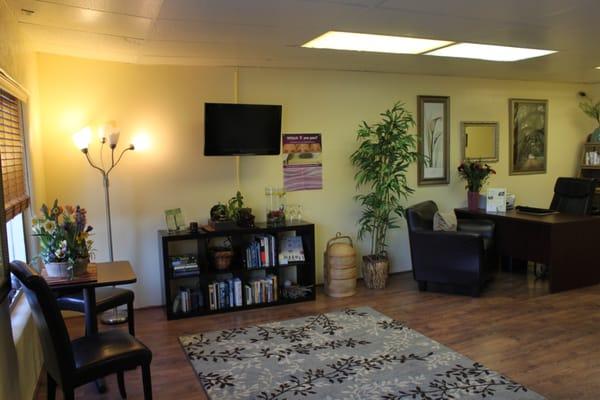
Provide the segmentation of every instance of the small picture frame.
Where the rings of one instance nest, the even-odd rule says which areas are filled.
[[[448,184],[450,180],[449,167],[450,141],[450,98],[446,96],[418,96],[418,113],[417,117],[418,137],[418,151],[422,156],[418,163],[418,186]]]
[[[167,228],[170,232],[175,232],[180,230],[186,226],[184,221],[182,212],[180,208],[165,210],[165,216]]]

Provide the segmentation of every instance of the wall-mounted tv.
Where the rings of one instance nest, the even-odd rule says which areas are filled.
[[[276,105],[232,104],[222,103],[205,103],[205,129],[204,156],[254,155],[276,155],[280,153],[282,105]]]

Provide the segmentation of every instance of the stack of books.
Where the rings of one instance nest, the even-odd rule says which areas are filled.
[[[276,253],[275,236],[266,234],[268,235],[256,235],[251,243],[247,246],[245,256],[245,264],[248,269],[256,269],[268,267],[272,267],[276,265]]]
[[[240,278],[233,278],[231,279],[213,282],[208,285],[209,309],[212,310],[218,310],[237,307],[241,307],[243,305],[242,294],[242,283]]]
[[[183,276],[190,275],[189,272],[198,272],[199,270],[197,260],[195,255],[180,255],[170,257],[170,263],[173,273],[173,277]]]
[[[173,302],[172,308],[173,313],[180,313],[178,312],[186,313],[199,310],[203,307],[203,298],[202,291],[197,288],[190,288],[180,287],[178,293],[175,298]]]
[[[258,279],[254,279],[244,285],[245,296],[246,300],[246,305],[258,304],[274,302],[278,301],[278,280],[276,275],[268,275],[264,278]]]

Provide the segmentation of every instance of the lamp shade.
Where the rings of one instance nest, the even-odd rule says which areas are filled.
[[[73,139],[75,144],[80,150],[84,150],[88,148],[91,140],[92,134],[92,130],[88,127],[86,127],[81,130],[77,132],[73,135]]]

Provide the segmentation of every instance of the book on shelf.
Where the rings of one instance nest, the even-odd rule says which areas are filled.
[[[181,255],[173,256],[169,257],[169,261],[171,268],[173,272],[173,276],[182,275],[189,272],[195,272],[199,271],[199,267],[197,261],[196,255],[187,254],[189,255]]]
[[[276,255],[276,243],[275,236],[268,234],[262,235],[255,235],[246,248],[245,255],[245,265],[247,269],[257,269],[269,267],[274,267],[276,264],[275,253]]]
[[[305,256],[303,247],[302,236],[296,236],[295,231],[287,231],[281,233],[279,236],[279,252],[278,257],[279,265],[286,265],[292,262],[305,262]]]
[[[269,303],[278,301],[278,279],[276,275],[268,275],[264,278],[254,279],[249,281],[248,283],[244,285],[244,292],[246,300],[246,305]]]
[[[178,292],[172,304],[172,309],[173,313],[186,313],[199,310],[204,306],[203,302],[203,298],[202,291],[198,288],[180,287]]]
[[[242,285],[241,278],[235,278],[213,282],[208,285],[209,309],[212,310],[218,310],[230,308],[240,307],[243,305],[242,294]]]

